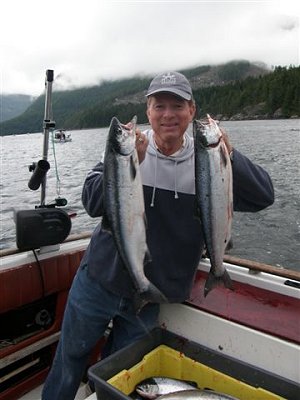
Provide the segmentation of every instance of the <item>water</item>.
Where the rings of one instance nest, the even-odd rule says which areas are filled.
[[[236,256],[294,270],[300,270],[300,166],[299,162],[300,148],[300,120],[265,120],[263,121],[245,121],[221,122],[226,130],[234,147],[267,170],[272,177],[276,199],[274,205],[257,213],[234,213],[233,232],[233,247],[229,254]],[[54,145],[58,169],[56,174],[53,144],[49,144],[49,160],[51,167],[47,175],[47,194],[46,203],[52,202],[57,196],[56,186],[57,182],[57,172],[60,179],[60,195],[68,200],[67,211],[78,214],[72,221],[72,234],[92,231],[100,219],[88,217],[81,203],[82,186],[87,172],[100,160],[105,144],[107,128],[72,131],[73,142]],[[31,209],[40,204],[40,191],[31,191],[28,187],[28,182],[31,176],[28,167],[32,162],[41,159],[43,140],[43,134],[27,134],[15,136],[5,136],[1,138],[1,232],[0,249],[15,247],[15,226],[13,220],[13,209]]]

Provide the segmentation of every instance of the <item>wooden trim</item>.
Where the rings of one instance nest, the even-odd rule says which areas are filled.
[[[84,232],[82,233],[69,235],[65,241],[63,243],[85,239],[90,238],[92,234],[92,232]],[[22,253],[24,251],[20,251],[18,248],[14,247],[15,248],[12,248],[0,250],[0,258],[11,255]]]
[[[247,268],[253,271],[263,272],[295,280],[300,281],[300,271],[295,271],[290,269],[286,269],[277,267],[267,264],[261,263],[232,256],[226,255],[224,257],[224,261],[231,264]]]

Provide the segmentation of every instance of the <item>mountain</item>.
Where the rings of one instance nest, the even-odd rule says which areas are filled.
[[[32,96],[20,94],[1,94],[1,122],[11,119],[20,115],[28,108],[33,101],[34,99]]]
[[[182,70],[191,82],[198,111],[198,118],[208,113],[221,119],[285,118],[295,117],[300,115],[299,105],[300,67],[276,67],[274,71],[270,71],[262,64],[255,64],[243,60],[239,60],[220,65],[204,65]],[[145,94],[152,77],[148,76],[135,76],[130,78],[108,81],[103,81],[100,85],[91,87],[65,91],[55,91],[55,83],[54,81],[52,98],[53,118],[58,128],[70,129],[84,129],[108,126],[112,117],[116,115],[122,121],[129,121],[133,115],[137,115],[139,123],[147,122],[146,113]],[[0,135],[32,132],[41,132],[43,128],[44,109],[45,95],[37,98],[22,115],[0,124]]]

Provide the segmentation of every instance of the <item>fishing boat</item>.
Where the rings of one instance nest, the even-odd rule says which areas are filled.
[[[133,375],[132,368],[139,371],[144,370],[144,365],[135,369],[160,342],[175,348],[181,361],[187,355],[193,362],[205,365],[209,371],[217,371],[219,375],[209,376],[209,382],[228,394],[237,397],[236,386],[241,385],[252,393],[239,397],[245,399],[299,399],[300,387],[300,272],[225,255],[224,264],[232,279],[234,291],[220,286],[204,297],[204,284],[210,268],[209,258],[201,258],[190,297],[182,304],[161,304],[159,319],[159,331],[149,332],[139,341],[101,361],[101,350],[109,331],[100,339],[90,358],[86,377],[76,396],[76,400],[130,399],[128,389],[123,391],[108,380],[125,369],[127,383]],[[19,211],[16,215],[16,248],[0,251],[0,400],[39,400],[42,386],[51,366],[60,334],[61,325],[69,289],[81,259],[90,240],[91,233],[70,235],[70,223],[68,214],[59,205],[48,207],[45,203],[45,193],[47,165],[47,153],[44,148],[43,162],[36,166],[29,186],[35,190],[41,185],[41,205],[34,210]],[[48,135],[54,124],[48,114],[50,108],[45,104],[44,143],[48,143]],[[47,70],[46,103],[51,97],[51,83],[54,75]],[[89,394],[88,378],[93,382],[96,392]]]
[[[67,133],[64,129],[58,129],[60,130],[55,130],[54,133],[53,141],[56,143],[62,143],[71,142],[72,140],[71,133]]]

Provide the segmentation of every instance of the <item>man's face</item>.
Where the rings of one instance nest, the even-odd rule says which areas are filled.
[[[167,93],[160,93],[149,97],[148,102],[147,113],[148,119],[156,135],[160,137],[162,140],[175,139],[183,136],[183,135],[194,116],[195,112],[195,104],[191,101],[187,101],[174,95]]]

